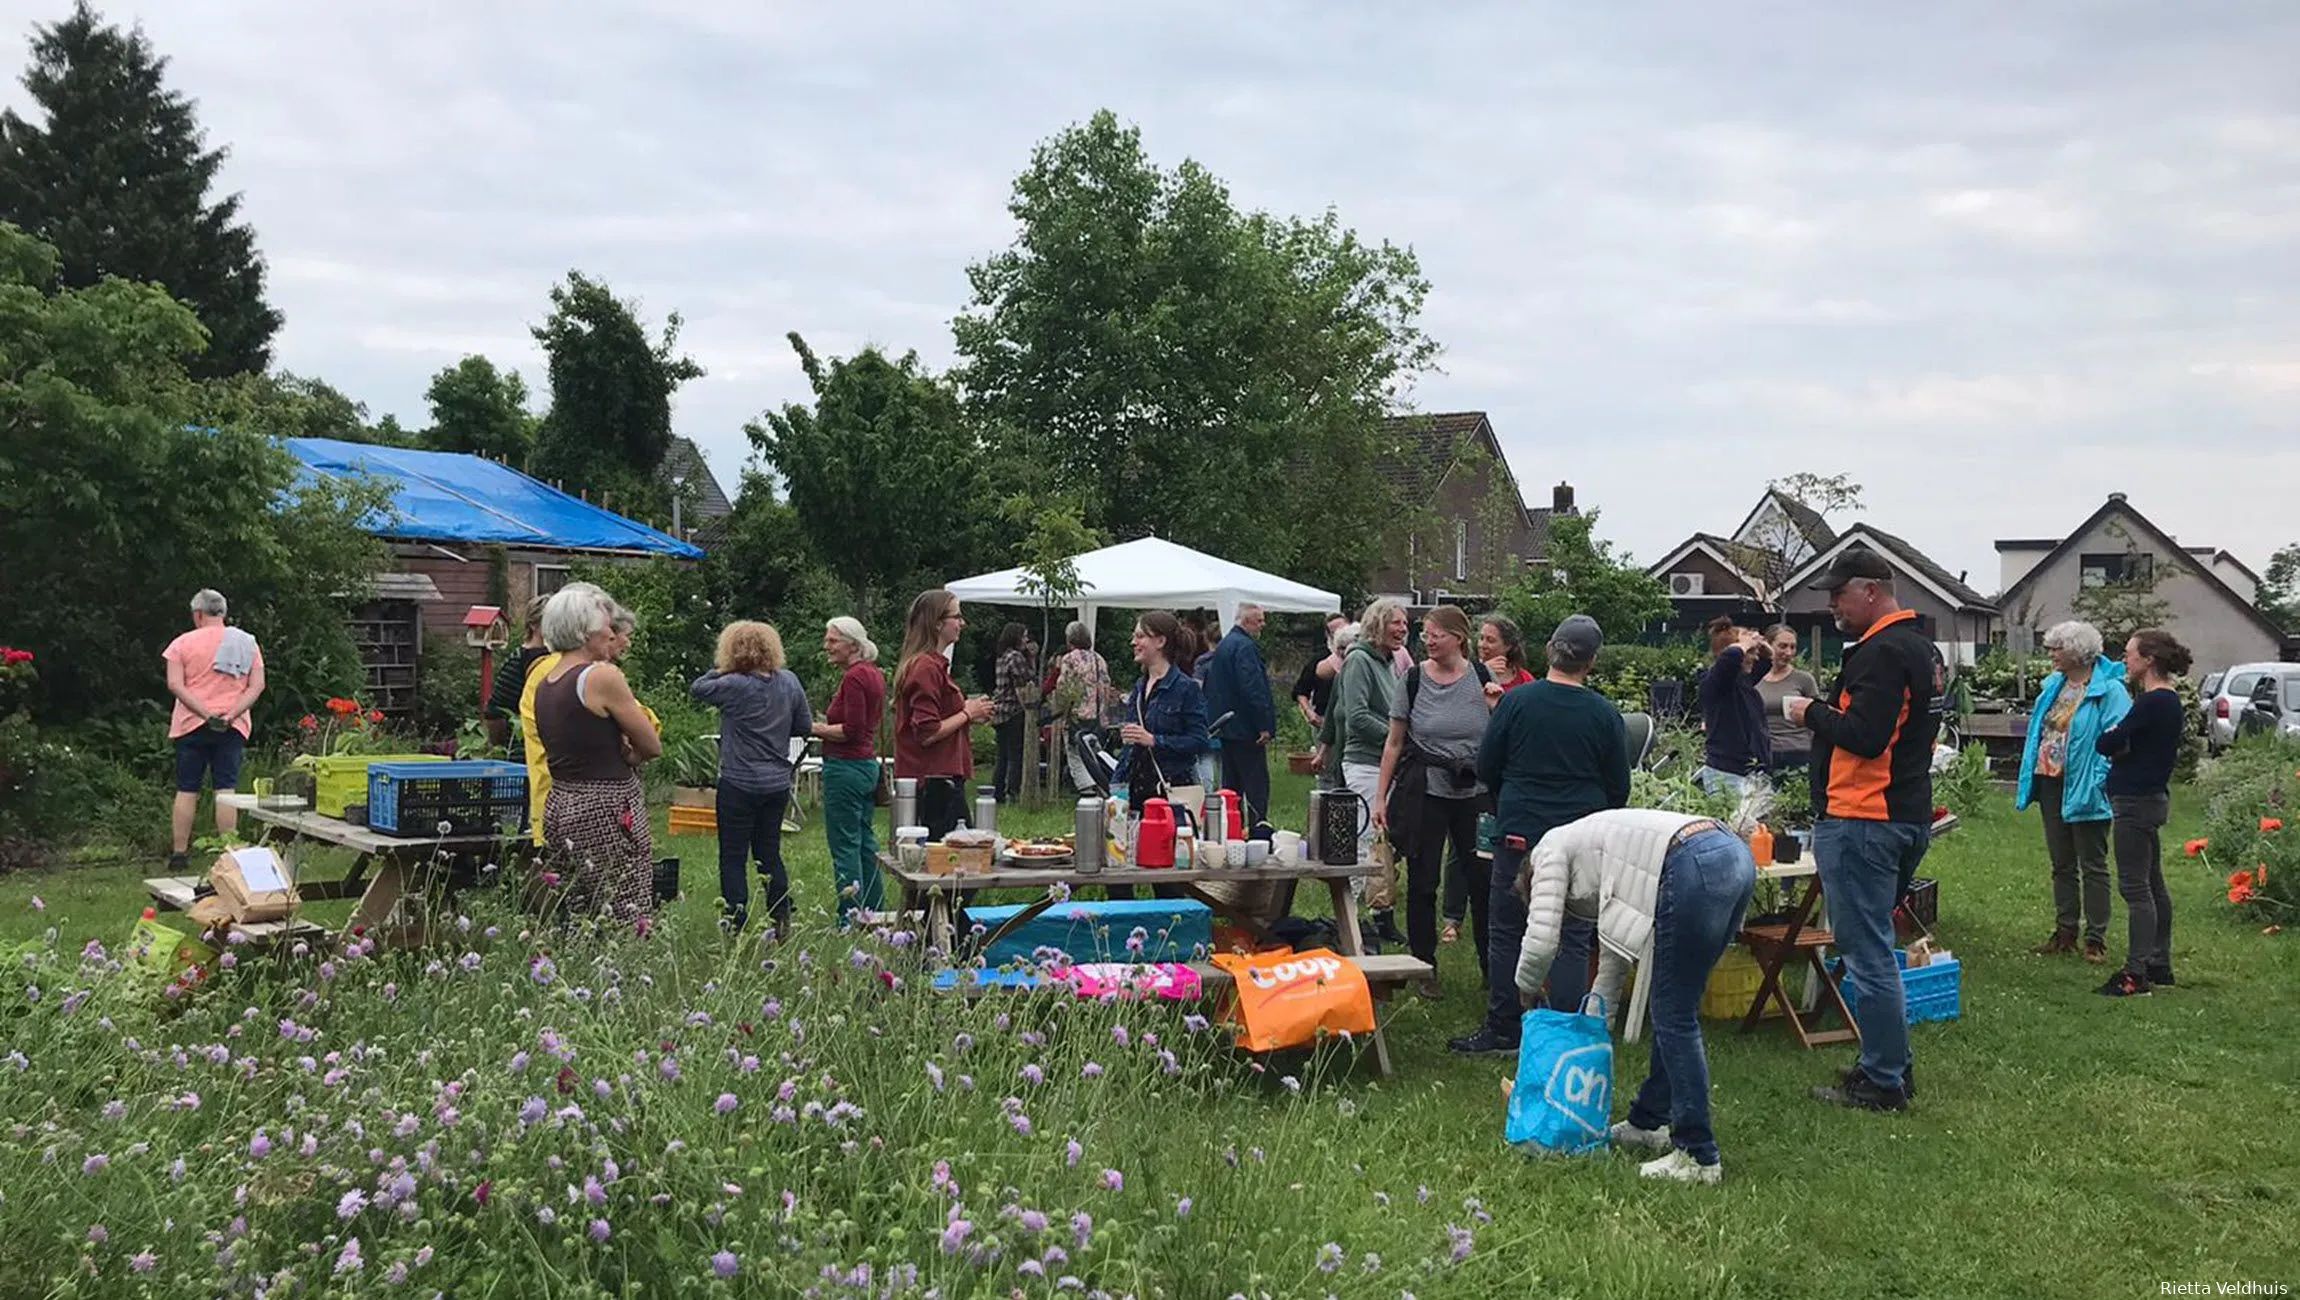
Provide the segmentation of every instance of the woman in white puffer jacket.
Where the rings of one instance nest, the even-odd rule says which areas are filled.
[[[1721,1158],[1710,1123],[1708,1069],[1698,1021],[1698,1006],[1712,970],[1739,929],[1753,892],[1756,870],[1748,848],[1728,827],[1713,819],[1651,809],[1616,809],[1591,814],[1548,833],[1529,856],[1517,882],[1529,914],[1516,974],[1517,987],[1529,1002],[1540,990],[1558,951],[1566,913],[1597,923],[1599,943],[1598,991],[1610,1008],[1618,1005],[1623,977],[1631,961],[1649,960],[1651,1044],[1649,1073],[1625,1121],[1612,1125],[1610,1136],[1616,1146],[1666,1153],[1640,1166],[1643,1176],[1712,1184],[1722,1178]]]

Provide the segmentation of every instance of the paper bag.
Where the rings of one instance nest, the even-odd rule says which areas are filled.
[[[294,914],[298,901],[293,882],[275,854],[266,847],[232,849],[219,856],[209,875],[217,897],[229,908],[232,920],[242,923],[279,920]]]
[[[1397,902],[1397,869],[1395,852],[1385,833],[1377,830],[1372,843],[1372,860],[1377,870],[1367,881],[1366,904],[1375,911],[1393,910]]]

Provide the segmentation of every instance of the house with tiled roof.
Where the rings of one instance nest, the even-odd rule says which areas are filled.
[[[1989,648],[1996,634],[2000,615],[1999,604],[1970,585],[1964,573],[1951,573],[1907,540],[1863,521],[1854,523],[1826,547],[1814,552],[1787,580],[1778,606],[1784,621],[1818,644],[1836,639],[1827,593],[1810,587],[1843,552],[1861,546],[1883,558],[1896,573],[1895,592],[1902,606],[1916,612],[1919,626],[1952,663],[1970,663]]]
[[[1529,507],[1485,411],[1394,416],[1383,423],[1385,451],[1378,468],[1406,509],[1418,515],[1417,525],[1393,530],[1390,552],[1365,584],[1370,593],[1398,598],[1417,608],[1444,603],[1478,605],[1489,601],[1529,565],[1546,557],[1549,521],[1556,513],[1576,513],[1572,486],[1559,483],[1546,507]]]

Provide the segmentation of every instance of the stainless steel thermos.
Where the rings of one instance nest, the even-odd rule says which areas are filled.
[[[1107,830],[1107,820],[1104,801],[1094,798],[1081,798],[1075,807],[1073,859],[1076,869],[1082,873],[1099,873],[1104,867]]]
[[[987,832],[996,832],[998,804],[995,787],[991,786],[984,786],[979,788],[975,804],[975,829]]]
[[[919,783],[917,778],[896,778],[893,782],[892,809],[892,825],[897,828],[918,825],[918,791]]]

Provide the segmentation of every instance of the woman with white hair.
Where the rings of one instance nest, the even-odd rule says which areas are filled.
[[[825,655],[841,677],[813,734],[823,742],[823,818],[834,874],[841,925],[851,924],[857,911],[883,911],[884,901],[875,840],[875,794],[882,776],[877,740],[887,696],[887,682],[876,663],[880,652],[858,619],[842,615],[826,622],[823,643]]]
[[[1367,605],[1359,621],[1360,634],[1343,663],[1326,726],[1332,743],[1340,750],[1341,774],[1346,787],[1364,801],[1367,809],[1358,842],[1358,861],[1371,861],[1374,829],[1371,811],[1378,798],[1382,758],[1389,739],[1392,708],[1400,683],[1390,667],[1393,656],[1406,640],[1408,621],[1403,605],[1394,599],[1378,598]],[[1373,912],[1368,921],[1375,934],[1390,942],[1403,942],[1392,911],[1386,908]]]
[[[593,583],[570,583],[552,596],[543,613],[544,642],[559,660],[537,674],[535,720],[552,784],[544,806],[544,843],[561,858],[568,909],[633,918],[653,910],[651,830],[638,768],[661,754],[661,738],[613,658],[627,642],[617,625],[629,612]]]
[[[2106,789],[2110,763],[2098,751],[2099,737],[2122,721],[2131,708],[2122,664],[2103,655],[2102,632],[2090,623],[2069,620],[2050,628],[2042,639],[2055,671],[2046,677],[2032,709],[2019,774],[2016,808],[2039,807],[2051,866],[2056,925],[2051,937],[2031,950],[2038,955],[2060,955],[2078,951],[2080,903],[2084,960],[2098,964],[2106,961],[2105,935],[2111,913],[2108,855],[2112,810]]]

